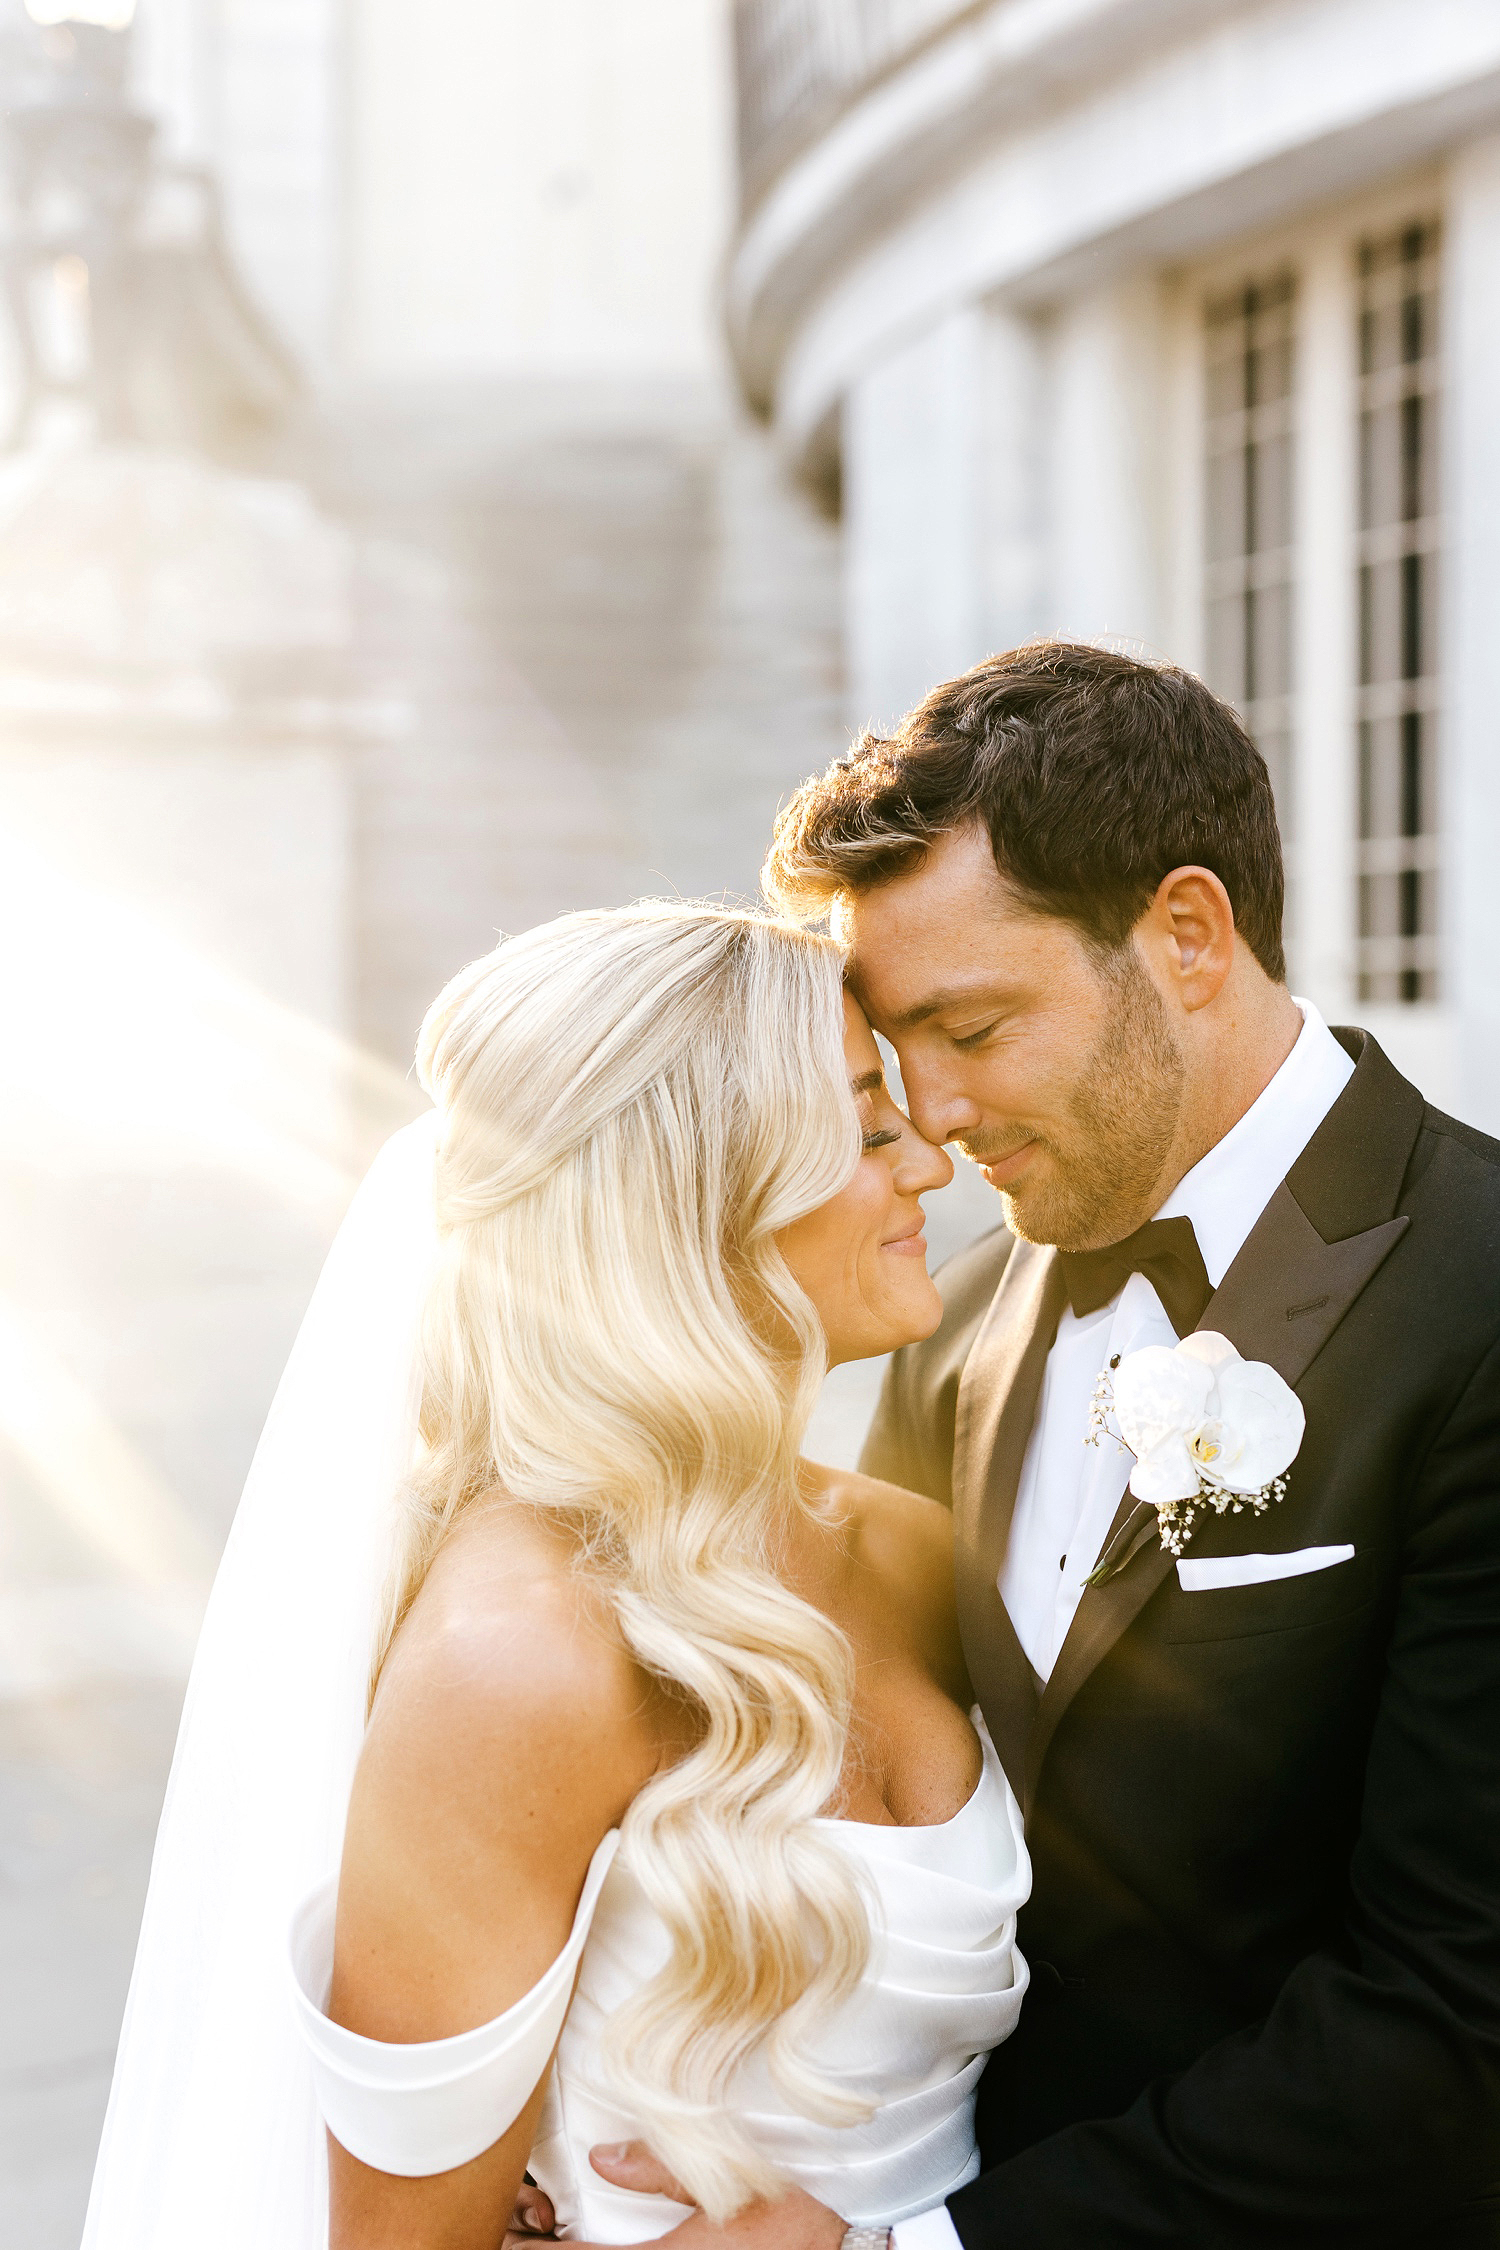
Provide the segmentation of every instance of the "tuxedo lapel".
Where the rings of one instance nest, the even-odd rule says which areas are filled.
[[[1288,1183],[1282,1182],[1205,1311],[1199,1327],[1225,1335],[1244,1358],[1264,1361],[1294,1388],[1357,1297],[1411,1223],[1406,1216],[1394,1217],[1340,1241],[1327,1242],[1303,1211]]]
[[[954,1509],[956,1576],[960,1628],[971,1680],[1003,1765],[1020,1796],[1027,1742],[1037,1703],[1034,1676],[998,1590],[1021,1470],[1034,1421],[1046,1363],[1067,1296],[1056,1251],[1018,1240],[966,1364],[957,1399],[954,1454]]]
[[[1267,1205],[1206,1309],[1199,1326],[1225,1335],[1243,1357],[1266,1361],[1294,1388],[1411,1222],[1393,1213],[1425,1110],[1421,1095],[1395,1071],[1367,1033],[1343,1030],[1335,1034],[1355,1058],[1355,1075]]]
[[[1198,1326],[1225,1335],[1243,1357],[1266,1361],[1294,1388],[1411,1222],[1392,1213],[1422,1120],[1423,1101],[1364,1032],[1339,1031],[1336,1035],[1355,1058],[1355,1074],[1257,1222],[1206,1309]],[[1023,1804],[1029,1806],[1048,1745],[1072,1699],[1168,1575],[1174,1564],[1142,1511],[1141,1529],[1150,1534],[1116,1575],[1086,1590],[1038,1705],[1028,1744]],[[1103,1546],[1106,1552],[1140,1506],[1127,1490]]]

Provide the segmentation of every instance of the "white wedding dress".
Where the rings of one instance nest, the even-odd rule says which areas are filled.
[[[418,1429],[417,1331],[436,1252],[433,1117],[426,1117],[388,1142],[351,1207],[309,1307],[255,1458],[200,1636],[162,1822],[82,2250],[328,2250],[325,2115],[339,2140],[380,2168],[423,2175],[466,2161],[504,2133],[555,2056],[533,2167],[576,2235],[618,2242],[653,2238],[675,2222],[676,2207],[614,2192],[587,2165],[588,2146],[633,2135],[628,2102],[601,2082],[598,2025],[659,1964],[665,1940],[611,1835],[596,1853],[569,1945],[532,1992],[494,2024],[425,2046],[387,2047],[356,2039],[323,2018],[332,1938],[332,1883],[364,1730],[371,1645]],[[787,2171],[852,2218],[885,2219],[938,2201],[973,2171],[972,2099],[983,2055],[1013,2029],[1027,1977],[1013,1935],[1030,1876],[1015,1805],[988,1742],[978,1792],[950,1823],[907,1830],[837,1822],[832,1829],[868,1875],[877,1936],[865,1985],[826,2029],[825,2060],[878,2105],[868,2125],[837,2130],[789,2116],[753,2074],[733,2093]],[[287,1969],[287,1931],[295,1921],[300,1998]]]
[[[876,2105],[867,2124],[836,2128],[787,2113],[765,2072],[751,2066],[731,2090],[732,2102],[762,2146],[791,2179],[850,2220],[884,2225],[940,2202],[978,2170],[973,2124],[975,2092],[986,2055],[1015,2028],[1028,1970],[1015,1945],[1015,1918],[1031,1880],[1019,1811],[978,1715],[982,1776],[967,1804],[948,1822],[914,1828],[826,1822],[865,1874],[875,1936],[862,1985],[829,2020],[815,2051],[832,2076]],[[554,2201],[563,2235],[611,2244],[654,2240],[687,2216],[681,2205],[612,2188],[589,2167],[588,2148],[639,2134],[626,2094],[608,2084],[600,2063],[603,2022],[666,1961],[667,1935],[610,1832],[594,1855],[568,1944],[536,1986],[495,2022],[441,2041],[406,2047],[361,2039],[323,2014],[331,1974],[335,1884],[320,1886],[292,1925],[293,1998],[326,2122],[342,2145],[377,2169],[418,2176],[449,2169],[478,2155],[511,2125],[553,2057],[529,2170]]]

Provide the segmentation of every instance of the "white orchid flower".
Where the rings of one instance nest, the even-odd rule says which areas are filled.
[[[1199,1330],[1172,1348],[1152,1346],[1124,1356],[1113,1377],[1113,1404],[1120,1435],[1137,1460],[1128,1483],[1135,1497],[1158,1508],[1193,1498],[1204,1484],[1237,1494],[1259,1494],[1288,1468],[1300,1447],[1305,1425],[1304,1409],[1294,1392],[1268,1364],[1244,1360],[1225,1336]]]

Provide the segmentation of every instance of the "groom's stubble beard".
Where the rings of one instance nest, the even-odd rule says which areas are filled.
[[[1104,1025],[1071,1093],[1065,1125],[1037,1138],[1051,1160],[1034,1180],[1026,1175],[1000,1192],[1011,1232],[1029,1241],[1072,1251],[1102,1247],[1122,1239],[1153,1214],[1182,1111],[1186,1070],[1162,997],[1128,944],[1109,960],[1103,975],[1109,988]],[[996,1161],[1029,1135],[978,1132],[957,1144],[978,1162]]]

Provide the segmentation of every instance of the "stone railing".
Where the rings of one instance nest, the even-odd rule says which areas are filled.
[[[936,33],[972,10],[977,0],[735,0],[735,22],[739,145],[742,203],[748,210],[787,161],[854,97]]]

